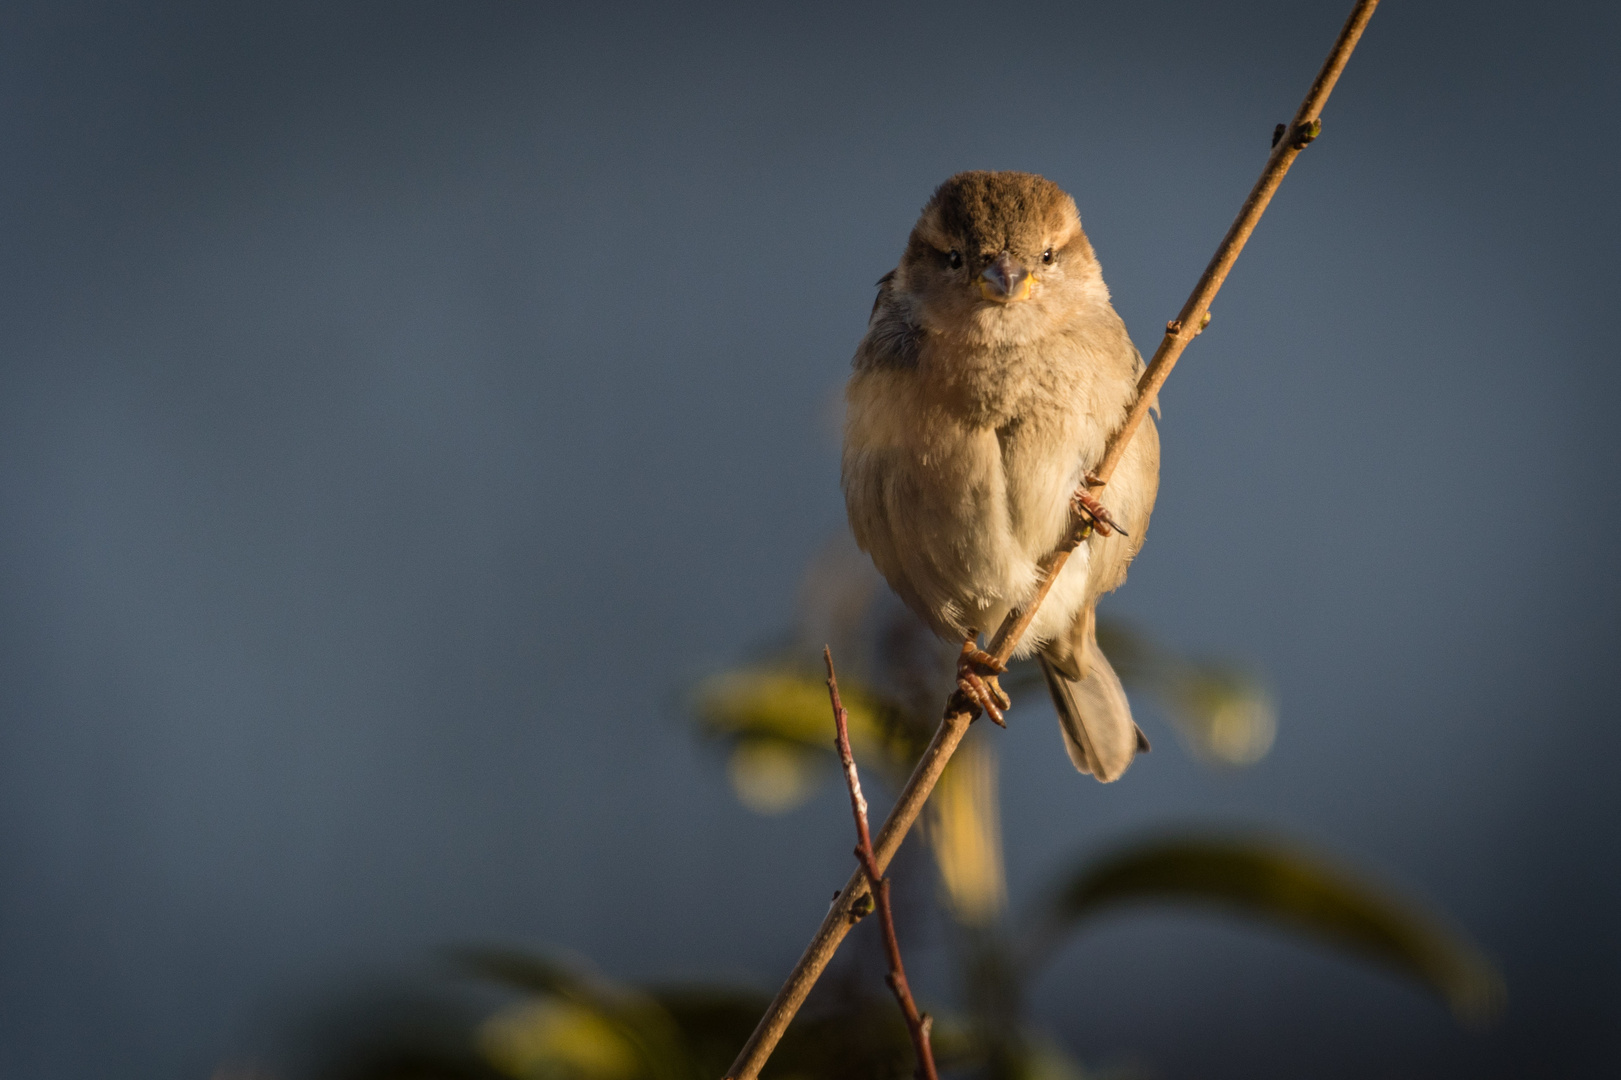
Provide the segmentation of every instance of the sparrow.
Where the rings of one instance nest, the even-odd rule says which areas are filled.
[[[897,267],[882,277],[867,328],[852,361],[842,455],[842,485],[852,535],[901,599],[942,638],[964,643],[958,685],[995,720],[1008,703],[993,675],[1000,668],[973,643],[1033,596],[1040,582],[1039,562],[1073,532],[1071,502],[1132,406],[1144,364],[1111,300],[1073,199],[1051,181],[1029,173],[973,171],[955,175],[939,186],[922,210]],[[1014,654],[1037,656],[1055,705],[1066,749],[1077,769],[1107,783],[1117,779],[1148,742],[1134,721],[1121,682],[1097,644],[1094,611],[1099,598],[1119,586],[1144,539],[1158,488],[1159,443],[1155,422],[1145,417],[1106,489],[1108,525],[1095,529],[1067,561]]]

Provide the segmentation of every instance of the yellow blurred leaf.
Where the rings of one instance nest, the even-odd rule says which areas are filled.
[[[936,862],[948,906],[959,922],[969,926],[987,926],[999,916],[1006,904],[1006,887],[1000,828],[995,755],[977,738],[964,742],[942,775],[928,803],[927,834]]]
[[[638,1054],[609,1021],[590,1008],[556,998],[522,1001],[493,1015],[481,1027],[477,1037],[480,1050],[494,1067],[519,1080],[632,1080],[640,1074]]]
[[[656,1000],[635,988],[609,983],[578,968],[544,957],[503,949],[461,949],[455,951],[464,969],[536,996],[540,1004],[554,1004],[574,1011],[560,1014],[564,1020],[579,1021],[571,1026],[560,1021],[552,1032],[561,1042],[525,1044],[522,1040],[502,1044],[516,1051],[527,1045],[555,1046],[559,1061],[572,1060],[567,1054],[585,1055],[605,1068],[618,1061],[616,1046],[628,1052],[634,1076],[648,1080],[684,1080],[687,1073],[686,1049],[679,1030]],[[596,1072],[541,1072],[539,1076],[596,1080]],[[615,1039],[600,1039],[601,1024]],[[496,1027],[497,1036],[513,1031]],[[580,1016],[594,1017],[594,1022],[581,1021]]]
[[[721,736],[770,738],[797,743],[832,753],[833,724],[827,689],[822,678],[779,667],[759,666],[730,670],[705,679],[696,690],[695,705],[702,724],[712,733]],[[861,687],[841,681],[841,695],[849,715],[852,742],[876,744],[880,733],[879,706]]]
[[[1186,743],[1199,755],[1227,765],[1242,766],[1257,763],[1270,751],[1277,733],[1277,710],[1268,692],[1259,682],[1233,670],[1204,666],[1185,670],[1160,690]]]
[[[1023,1057],[1015,1064],[1015,1074],[1019,1080],[1085,1080],[1085,1074],[1081,1067],[1056,1044],[1050,1040],[1027,1033],[1022,1042]]]
[[[736,744],[728,758],[728,777],[739,800],[749,809],[762,814],[782,813],[801,805],[814,789],[822,764],[812,751],[789,743],[747,737]]]

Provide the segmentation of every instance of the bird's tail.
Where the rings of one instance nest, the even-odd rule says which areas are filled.
[[[1058,714],[1062,734],[1069,757],[1080,772],[1093,774],[1100,782],[1112,782],[1124,773],[1137,752],[1151,749],[1145,734],[1134,723],[1127,698],[1119,679],[1090,632],[1081,644],[1085,656],[1075,658],[1083,675],[1073,679],[1045,654],[1038,658]]]

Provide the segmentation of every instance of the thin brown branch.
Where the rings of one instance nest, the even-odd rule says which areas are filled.
[[[830,648],[824,647],[827,682],[836,730],[835,744],[843,767],[856,825],[858,843],[855,852],[873,895],[880,920],[884,947],[888,964],[887,981],[899,1004],[910,1034],[918,1062],[917,1075],[923,1080],[938,1080],[930,1042],[931,1019],[918,1011],[907,980],[897,938],[889,895],[890,882],[878,867],[870,838],[867,809],[848,736],[848,718],[840,697]]]
[[[1176,319],[1168,323],[1166,333],[1139,382],[1137,398],[1122,425],[1111,438],[1101,463],[1088,477],[1083,491],[1095,499],[1104,489],[1164,383],[1188,343],[1208,325],[1210,305],[1295,158],[1321,132],[1320,112],[1376,7],[1379,0],[1359,0],[1287,130],[1295,134],[1277,139],[1261,174]],[[1075,546],[1052,552],[1042,563],[1042,584],[1028,605],[1009,614],[986,649],[1005,664]],[[1084,538],[1092,523],[1083,509],[1077,516],[1077,536]]]
[[[1320,113],[1379,1],[1358,0],[1299,109],[1276,141],[1260,176],[1177,318],[1167,324],[1167,332],[1138,383],[1138,395],[1121,428],[1114,433],[1099,466],[1080,493],[1095,499],[1101,495],[1131,440],[1186,345],[1206,326],[1212,301],[1295,158],[1320,132]],[[865,869],[858,869],[838,898],[729,1071],[727,1080],[754,1080],[849,929],[852,907],[869,894]],[[937,730],[880,831],[874,850],[874,864],[881,873],[896,853],[974,717],[959,694],[953,692]],[[1042,560],[1043,581],[1030,603],[1010,613],[992,638],[986,651],[1006,664],[1064,564],[1095,523],[1082,501],[1077,499],[1073,540]]]

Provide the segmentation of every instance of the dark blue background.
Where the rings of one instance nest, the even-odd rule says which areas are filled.
[[[1195,279],[1339,28],[1348,2],[1164,3],[780,9],[428,4],[9,4],[0,19],[0,1074],[20,1078],[205,1076],[218,1060],[297,1061],[280,1018],[363,973],[412,972],[445,942],[493,940],[572,948],[620,977],[779,979],[849,867],[847,823],[836,790],[783,819],[745,813],[681,716],[680,690],[787,620],[801,565],[842,522],[836,463],[839,390],[873,293],[933,185],[963,167],[1038,170],[1074,193],[1126,322],[1147,349]],[[1325,116],[1325,135],[1298,163],[1164,396],[1165,481],[1149,547],[1112,607],[1182,649],[1245,659],[1271,674],[1283,709],[1277,749],[1253,770],[1213,774],[1166,745],[1108,790],[1075,777],[1043,708],[1000,732],[1014,901],[1029,897],[1064,860],[1147,827],[1190,821],[1264,826],[1319,843],[1445,908],[1504,965],[1511,998],[1503,1024],[1473,1036],[1424,995],[1379,973],[1233,923],[1170,912],[1115,918],[1070,946],[1038,987],[1036,1010],[1087,1062],[1136,1061],[1162,1076],[1608,1076],[1621,1055],[1616,527],[1617,19],[1614,6],[1391,2],[1380,10]]]

